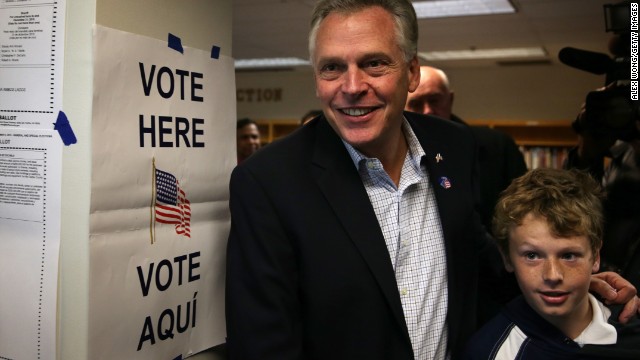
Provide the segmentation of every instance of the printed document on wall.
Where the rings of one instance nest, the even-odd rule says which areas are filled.
[[[65,0],[0,0],[0,127],[49,129],[53,129],[53,125],[62,106],[62,79],[64,59]]]
[[[58,255],[60,239],[61,162],[62,154],[62,143],[57,133],[50,130],[0,129],[0,263],[3,269],[0,273],[0,348],[0,359],[28,359],[55,360],[57,278],[58,272]]]

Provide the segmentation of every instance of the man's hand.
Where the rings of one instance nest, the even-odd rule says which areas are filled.
[[[636,296],[637,290],[633,285],[618,274],[614,272],[602,272],[597,274],[593,274],[590,286],[590,290],[601,296],[605,301],[606,304],[624,304],[623,312],[621,312],[618,320],[623,324],[628,322],[632,317],[640,312],[640,299]]]

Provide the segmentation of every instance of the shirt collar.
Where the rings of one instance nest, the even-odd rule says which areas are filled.
[[[615,327],[607,322],[611,314],[610,310],[606,307],[592,295],[588,293],[589,300],[593,315],[591,323],[583,331],[574,341],[581,346],[588,344],[604,345],[611,344],[615,344],[617,340],[617,333]]]
[[[409,155],[412,164],[418,171],[420,168],[421,159],[426,155],[420,143],[411,127],[405,117],[403,117],[402,129],[408,146]],[[359,151],[342,139],[342,141],[346,148],[353,162],[357,169],[368,160],[372,160]]]

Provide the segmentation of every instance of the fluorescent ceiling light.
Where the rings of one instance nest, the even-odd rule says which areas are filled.
[[[425,52],[419,52],[418,56],[423,59],[429,61],[456,60],[496,59],[511,58],[547,57],[547,54],[543,47],[531,47],[529,48],[515,48],[493,49],[460,50]]]
[[[297,58],[263,58],[259,59],[245,59],[235,60],[235,69],[244,69],[267,68],[277,68],[297,66],[303,66],[310,65],[310,61]]]
[[[461,16],[515,13],[515,9],[508,0],[436,0],[432,1],[414,1],[413,3],[418,19],[429,18],[435,18]]]

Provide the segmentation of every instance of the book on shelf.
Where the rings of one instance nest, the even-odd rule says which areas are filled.
[[[545,147],[519,146],[521,152],[522,152],[528,169],[545,168],[562,168],[564,162],[568,154],[570,147]]]

